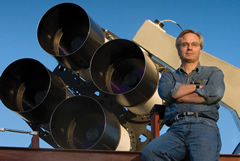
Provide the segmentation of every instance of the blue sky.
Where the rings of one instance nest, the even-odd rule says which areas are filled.
[[[53,0],[27,0],[23,1],[13,0],[2,0],[0,3],[0,52],[1,56],[0,63],[0,75],[4,69],[14,61],[23,58],[33,58],[41,62],[51,71],[56,67],[57,61],[43,50],[40,46],[37,39],[37,30],[38,24],[41,18],[49,9],[58,4],[65,2],[71,2],[77,4],[83,8],[91,18],[103,28],[107,29],[122,38],[131,40],[146,19],[154,21],[156,19],[162,20],[169,19],[173,20],[180,24],[183,29],[191,28],[201,33],[204,37],[204,51],[237,67],[240,68],[239,60],[240,60],[239,52],[240,36],[239,28],[240,24],[240,1],[236,0],[203,0],[199,1],[191,0],[171,0],[167,1],[159,0],[128,0],[104,0],[100,1],[96,0],[75,0],[71,1]],[[237,128],[230,113],[222,107],[220,109],[220,119],[218,123],[221,133],[223,146],[221,152],[223,154],[231,154],[240,140],[240,132]],[[8,109],[0,102],[0,127],[29,131],[31,130],[25,122],[16,114]],[[31,135],[6,132],[0,132],[0,146],[8,146],[27,147],[30,143]],[[166,22],[164,28],[167,33],[175,37],[182,31],[174,24],[170,22]],[[45,142],[41,141],[40,147],[49,147]]]

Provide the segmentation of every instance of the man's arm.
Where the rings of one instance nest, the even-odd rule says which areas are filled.
[[[198,95],[204,97],[206,105],[207,104],[211,104],[219,102],[222,98],[224,94],[225,88],[224,79],[224,75],[222,71],[215,67],[214,69],[212,66],[212,69],[210,77],[209,76],[208,81],[204,87],[202,88],[197,89],[196,92]]]
[[[174,99],[177,99],[193,93],[193,91],[194,93],[196,89],[196,85],[194,84],[181,84],[181,85],[176,93],[174,97]]]
[[[195,84],[182,84],[174,97],[175,101],[179,103],[200,103],[205,101],[205,99],[201,96],[199,95],[195,92],[196,90],[197,89]],[[204,85],[200,85],[199,88],[202,88],[203,86]]]
[[[182,97],[176,99],[175,101],[178,103],[200,103],[205,101],[205,99],[201,96],[200,96],[196,93],[195,92],[188,95],[186,95]]]

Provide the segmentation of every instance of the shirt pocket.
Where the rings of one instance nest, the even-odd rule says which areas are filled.
[[[195,84],[206,85],[208,81],[208,79],[204,79],[200,80],[202,79],[198,79],[194,81]]]

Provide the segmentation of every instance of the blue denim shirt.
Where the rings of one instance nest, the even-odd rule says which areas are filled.
[[[165,101],[166,105],[165,113],[164,117],[164,121],[167,126],[170,126],[174,121],[176,115],[180,113],[189,111],[190,112],[200,112],[213,119],[217,121],[219,117],[218,109],[220,108],[219,102],[222,98],[224,94],[225,88],[224,79],[224,75],[222,71],[216,67],[212,67],[202,66],[200,64],[188,75],[181,67],[175,71],[172,71],[163,73],[159,82],[159,86],[158,91],[161,98]],[[205,86],[202,88],[198,88],[195,92],[199,94],[200,96],[204,97],[205,101],[201,103],[175,103],[174,97],[179,88],[181,84],[189,84],[197,82]]]

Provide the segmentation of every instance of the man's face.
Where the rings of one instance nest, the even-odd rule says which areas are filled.
[[[200,43],[199,38],[198,36],[192,33],[187,33],[181,38],[181,42],[179,47],[178,50],[179,55],[181,60],[182,60],[182,63],[191,63],[198,62],[201,51]]]

